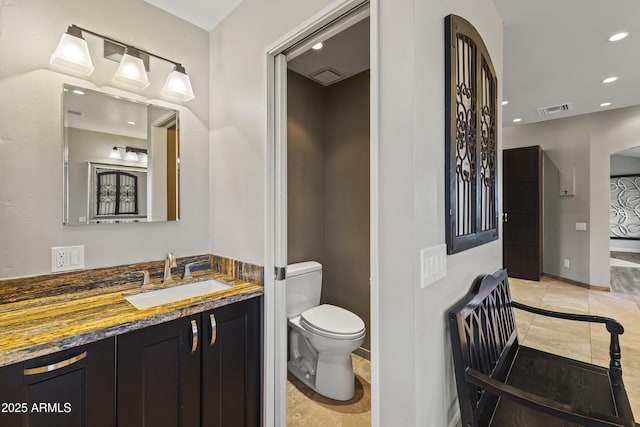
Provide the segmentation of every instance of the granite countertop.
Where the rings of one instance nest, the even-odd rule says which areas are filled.
[[[72,292],[64,293],[56,292],[51,295],[41,292],[38,297],[0,304],[0,366],[3,366],[41,356],[186,316],[254,297],[264,294],[261,285],[235,279],[230,276],[209,270],[194,272],[192,279],[176,280],[163,284],[157,279],[141,288],[139,280],[105,287],[81,289],[74,288]],[[214,279],[227,283],[233,287],[215,293],[188,299],[139,311],[125,299],[124,295],[135,294],[142,291],[158,289],[209,279]],[[0,300],[3,291],[0,287]]]

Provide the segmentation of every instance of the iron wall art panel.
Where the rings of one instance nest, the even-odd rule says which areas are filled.
[[[460,16],[450,15],[445,18],[445,106],[446,200],[447,254],[454,254],[498,239],[497,147],[497,78],[489,53],[482,39],[474,27]]]
[[[640,175],[620,175],[620,176],[610,176],[610,238],[617,239],[640,240]]]

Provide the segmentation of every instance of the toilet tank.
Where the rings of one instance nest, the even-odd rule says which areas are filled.
[[[287,317],[292,318],[297,316],[306,310],[319,305],[322,282],[322,265],[314,261],[300,262],[302,263],[291,264],[287,266],[286,291],[286,297]]]

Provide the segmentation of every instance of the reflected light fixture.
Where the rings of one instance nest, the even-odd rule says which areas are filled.
[[[115,53],[119,59],[119,66],[113,79],[114,82],[134,87],[140,90],[146,89],[150,84],[147,74],[148,68],[148,56],[173,64],[174,69],[169,75],[161,92],[163,96],[183,102],[188,101],[195,98],[191,82],[182,64],[166,58],[135,47],[112,38],[72,24],[61,38],[57,48],[51,58],[51,64],[80,72],[89,75],[94,69],[91,60],[87,44],[83,37],[84,32],[105,40],[105,44],[115,45],[116,50],[108,55],[104,53],[105,58],[113,59]]]
[[[323,47],[323,43],[321,42],[318,43],[312,46],[312,49],[317,50],[322,49]]]
[[[609,77],[605,79],[604,78],[603,83],[605,83],[605,84],[614,82],[619,78],[615,77]]]
[[[62,35],[56,49],[50,59],[50,64],[56,66],[67,68],[86,75],[90,75],[94,69],[86,40],[83,38],[81,29],[74,25],[68,27],[67,31]]]
[[[604,102],[600,104],[600,107],[606,107],[612,105],[612,103],[610,102]]]
[[[108,157],[108,158],[113,159],[121,160],[122,158],[120,153],[118,147],[113,147],[113,148]]]
[[[514,124],[515,123],[518,123],[522,121],[522,118],[517,118],[513,119]]]
[[[143,90],[147,88],[150,83],[145,68],[145,66],[141,58],[138,49],[128,46],[121,60],[117,71],[113,78],[114,82],[131,85]]]
[[[501,104],[503,105],[501,106],[504,106],[510,103],[509,102],[508,100],[503,100]]]

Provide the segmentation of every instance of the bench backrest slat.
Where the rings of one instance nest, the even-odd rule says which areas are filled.
[[[476,426],[479,419],[489,415],[496,403],[496,397],[467,382],[465,370],[470,367],[494,378],[504,380],[518,345],[517,332],[506,270],[502,269],[491,275],[483,275],[476,278],[468,295],[453,309],[449,312],[449,319],[457,386],[463,425]]]

